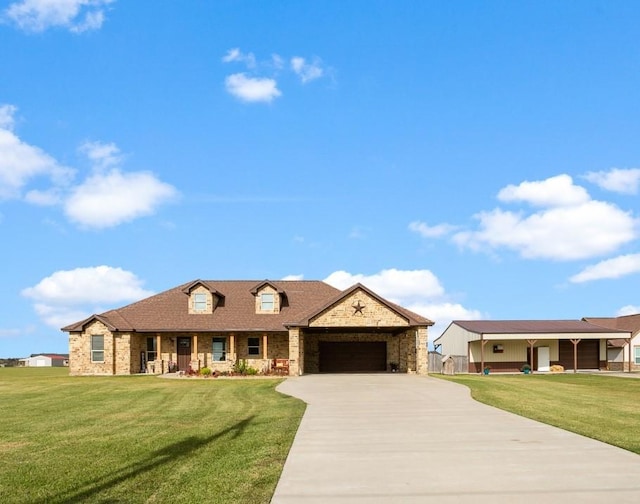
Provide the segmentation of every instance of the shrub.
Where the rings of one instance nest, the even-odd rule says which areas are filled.
[[[212,374],[212,370],[208,367],[204,367],[200,369],[200,374],[203,376],[207,377],[211,375]]]

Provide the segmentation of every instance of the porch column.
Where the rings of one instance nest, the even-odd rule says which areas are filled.
[[[262,358],[265,360],[269,359],[268,358],[268,336],[265,332],[263,335],[263,354]]]
[[[289,328],[289,376],[296,376],[303,373],[301,359],[302,354],[301,349],[301,337],[299,328]]]
[[[538,340],[527,340],[530,346],[530,360],[529,364],[531,369],[531,373],[535,372],[534,371],[534,346],[537,341]]]
[[[161,336],[160,334],[156,334],[156,362],[159,361],[161,374],[165,373],[164,372],[164,365],[162,360],[161,345]],[[157,363],[156,365],[156,373],[157,371]]]
[[[419,375],[428,375],[428,361],[427,342],[428,340],[427,327],[418,327],[416,331],[416,373]]]
[[[570,340],[574,346],[574,373],[577,373],[577,354],[578,344],[580,343],[581,339],[572,339]]]
[[[199,364],[198,351],[198,336],[196,332],[193,336],[195,358],[196,361],[198,361],[198,366]],[[192,355],[192,359],[190,360],[194,360],[193,357],[193,353]]]
[[[230,360],[236,361],[235,354],[235,337],[234,333],[230,333],[229,338],[229,352]]]
[[[626,343],[628,346],[628,351],[629,361],[628,372],[631,373],[632,371],[632,348],[631,343],[632,339],[626,339]],[[623,373],[624,371],[624,348],[623,350]]]

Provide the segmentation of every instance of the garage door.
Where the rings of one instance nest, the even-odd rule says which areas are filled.
[[[599,340],[582,340],[578,345],[578,369],[599,369]],[[559,363],[566,369],[573,369],[574,365],[574,345],[568,340],[559,340]]]
[[[319,371],[329,373],[352,372],[367,372],[386,371],[387,365],[386,359],[387,355],[386,342],[321,342],[319,344]]]

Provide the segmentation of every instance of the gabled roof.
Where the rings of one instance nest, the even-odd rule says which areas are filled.
[[[199,279],[191,282],[182,288],[182,291],[186,294],[190,294],[192,290],[198,286],[202,286],[206,289],[211,293],[216,295],[221,298],[224,298],[224,295],[215,289],[215,287],[208,282]]]
[[[275,290],[276,290],[278,294],[284,294],[285,292],[284,290],[273,282],[268,280],[264,280],[256,285],[251,289],[251,293],[254,295],[265,286],[267,285],[271,287]]]
[[[537,333],[541,334],[552,333],[593,333],[626,332],[613,329],[607,329],[587,322],[583,320],[457,320],[452,322],[468,331],[479,334],[528,334]]]
[[[391,310],[407,320],[409,325],[424,326],[432,326],[434,322],[413,312],[391,302],[381,297],[360,283],[357,283],[351,287],[338,293],[321,306],[315,308],[307,313],[300,319],[296,322],[291,322],[286,326],[291,327],[301,326],[302,327],[308,326],[312,319],[318,315],[341,302],[357,290],[361,290]]]
[[[110,330],[146,332],[199,332],[232,331],[286,331],[284,323],[297,319],[314,307],[322,305],[341,291],[321,281],[268,281],[275,288],[285,292],[289,302],[281,308],[280,313],[270,314],[257,314],[255,308],[255,298],[251,290],[261,283],[255,280],[223,281],[198,281],[219,293],[224,293],[225,303],[214,310],[212,314],[188,314],[188,298],[185,293],[194,282],[187,283],[126,306],[97,315],[63,328],[62,331],[73,332],[82,331],[87,324],[94,320],[102,321]]]
[[[630,315],[617,317],[586,317],[582,319],[589,323],[599,326],[611,329],[623,330],[629,332],[636,333],[640,332],[640,314],[634,314]]]
[[[599,326],[611,329],[624,330],[632,333],[632,338],[636,334],[640,332],[640,314],[633,314],[631,315],[616,317],[586,317],[582,319],[589,323]],[[627,344],[627,340],[623,339],[614,339],[609,341],[610,346],[615,347],[623,347]]]

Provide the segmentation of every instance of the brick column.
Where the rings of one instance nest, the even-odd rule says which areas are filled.
[[[416,353],[416,370],[417,374],[422,375],[428,375],[428,351],[427,346],[428,340],[427,331],[427,327],[418,327],[416,333],[416,346],[417,344]]]
[[[302,371],[300,359],[301,355],[300,346],[301,346],[300,329],[298,328],[289,328],[289,376],[298,376]]]

